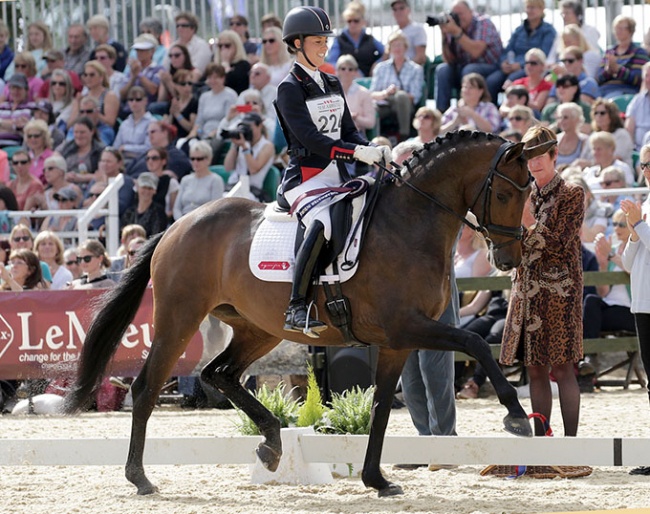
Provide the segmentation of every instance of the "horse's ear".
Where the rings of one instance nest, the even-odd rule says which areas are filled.
[[[520,142],[512,145],[507,149],[503,157],[503,163],[507,163],[515,160],[521,156],[523,152],[524,143]]]
[[[557,140],[550,140],[535,146],[527,148],[523,151],[523,155],[526,160],[533,158],[548,152],[553,146],[557,144]]]

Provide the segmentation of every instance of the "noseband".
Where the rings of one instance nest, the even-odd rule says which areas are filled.
[[[481,233],[494,250],[502,248],[522,239],[523,235],[523,226],[512,227],[491,223],[490,209],[493,183],[495,177],[501,178],[521,192],[527,191],[533,179],[529,172],[528,179],[524,185],[519,185],[498,170],[498,165],[503,156],[515,143],[506,140],[499,148],[491,161],[488,173],[470,208],[473,212],[482,192],[484,196],[482,216],[478,219],[478,226],[474,224],[431,195],[408,182],[399,174],[379,164],[381,169],[449,213],[474,230]],[[509,239],[496,245],[490,237],[491,233],[508,237]],[[395,167],[400,168],[396,163],[390,163]],[[406,164],[407,170],[411,172],[410,167]]]
[[[463,220],[466,224],[475,230],[480,232],[491,245],[494,250],[500,249],[517,241],[521,241],[523,236],[523,227],[520,225],[516,227],[505,226],[491,223],[491,204],[493,181],[495,177],[501,178],[510,184],[520,192],[524,192],[529,188],[533,178],[529,172],[527,182],[521,186],[505,175],[498,170],[498,164],[503,156],[515,143],[507,141],[501,145],[491,161],[487,176],[483,184],[470,208],[474,212],[474,208],[482,192],[484,192],[483,211],[479,225],[475,226],[470,222],[464,219]],[[508,237],[509,239],[499,244],[494,244],[490,237],[490,233],[496,234]]]

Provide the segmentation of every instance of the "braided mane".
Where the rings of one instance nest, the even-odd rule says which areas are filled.
[[[504,138],[494,134],[477,131],[460,130],[446,133],[444,136],[439,136],[433,141],[424,144],[423,148],[414,152],[411,158],[404,162],[404,167],[409,171],[411,176],[417,176],[419,171],[424,165],[429,164],[435,159],[442,161],[453,155],[455,151],[462,150],[462,144],[473,143],[478,143],[483,141],[490,142],[495,141],[502,143],[506,141]]]

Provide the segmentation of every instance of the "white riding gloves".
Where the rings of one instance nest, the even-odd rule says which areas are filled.
[[[385,145],[380,145],[382,146],[377,147],[382,150],[382,152],[384,163],[387,166],[393,159],[392,155],[392,151],[389,146]]]
[[[382,151],[382,147],[378,147],[357,145],[353,154],[354,159],[371,165],[380,162],[384,156],[384,152]]]

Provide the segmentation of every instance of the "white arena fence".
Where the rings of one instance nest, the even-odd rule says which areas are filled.
[[[475,465],[609,466],[613,467],[646,465],[650,452],[650,438],[555,438],[543,437],[525,438],[513,437],[386,436],[381,460],[383,464],[406,462],[417,464]],[[330,466],[341,465],[337,469],[348,469],[346,464],[351,463],[358,472],[364,459],[369,436],[314,434],[310,427],[282,430],[284,451],[280,466],[276,473],[267,472],[256,459],[255,450],[262,438],[258,436],[169,438],[147,438],[144,456],[144,465],[190,465],[251,464],[251,480],[257,483],[271,481],[279,483],[331,483]],[[129,439],[49,439],[39,440],[15,439],[2,441],[3,450],[0,454],[0,466],[67,466],[124,465],[127,458]]]

